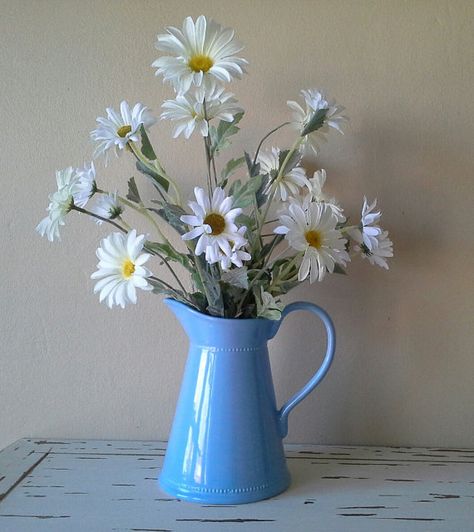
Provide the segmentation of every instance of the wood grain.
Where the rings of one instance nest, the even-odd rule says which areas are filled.
[[[275,498],[253,504],[218,506],[189,504],[168,496],[158,488],[157,481],[166,447],[164,442],[23,439],[0,452],[0,531],[5,532],[49,532],[64,531],[77,532],[134,531],[163,532],[210,531],[223,532],[241,530],[262,532],[279,530],[287,532],[336,531],[340,532],[429,531],[457,532],[473,530],[474,514],[474,451],[465,449],[444,449],[373,447],[345,447],[302,445],[286,445],[286,452],[293,481],[289,490]]]

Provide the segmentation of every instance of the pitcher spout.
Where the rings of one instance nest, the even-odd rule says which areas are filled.
[[[173,312],[179,321],[186,333],[191,339],[191,332],[190,327],[192,318],[198,319],[201,314],[196,310],[174,299],[170,298],[165,298],[164,302]]]

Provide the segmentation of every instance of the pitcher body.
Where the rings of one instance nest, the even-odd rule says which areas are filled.
[[[179,398],[165,458],[159,481],[163,490],[179,499],[212,504],[235,504],[255,501],[276,495],[288,487],[290,478],[285,459],[282,439],[286,434],[286,413],[277,409],[267,346],[267,341],[275,335],[280,322],[263,319],[223,319],[202,314],[174,300],[166,300],[181,322],[191,341]]]

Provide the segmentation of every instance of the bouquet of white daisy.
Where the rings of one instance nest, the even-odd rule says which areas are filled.
[[[281,297],[301,282],[323,281],[327,273],[344,273],[351,256],[357,255],[388,270],[387,258],[393,256],[392,243],[379,224],[381,213],[364,197],[360,223],[350,226],[340,204],[324,192],[326,173],[322,168],[309,178],[301,162],[306,150],[317,155],[319,144],[332,130],[341,132],[346,120],[344,109],[318,90],[301,90],[303,104],[287,101],[292,113],[290,120],[272,129],[261,141],[254,152],[221,164],[219,158],[239,129],[238,125],[244,114],[233,95],[224,86],[244,74],[247,61],[237,56],[243,47],[234,39],[234,32],[201,15],[195,20],[186,17],[182,29],[171,27],[157,37],[156,48],[164,54],[152,64],[158,74],[174,88],[174,98],[163,101],[161,119],[176,121],[174,137],[181,135],[188,139],[194,134],[204,139],[203,186],[194,187],[194,200],[183,203],[178,182],[165,169],[150,141],[148,131],[157,121],[141,102],[131,106],[123,100],[119,112],[112,108],[106,109],[107,117],[99,117],[90,138],[96,143],[94,157],[103,157],[106,165],[112,151],[117,156],[124,152],[135,159],[137,170],[155,186],[157,197],[145,202],[134,177],[129,180],[127,194],[101,189],[93,161],[82,168],[69,167],[56,173],[57,191],[51,194],[47,216],[37,225],[37,231],[51,241],[59,239],[61,227],[70,213],[77,212],[113,226],[114,231],[102,240],[97,251],[98,267],[91,277],[98,280],[93,291],[110,307],[136,303],[138,289],[164,294],[209,315],[232,318],[281,318]],[[295,126],[296,138],[291,148],[262,147],[270,136],[286,125]],[[157,236],[153,239],[146,233],[139,234],[126,221],[126,210],[139,212]],[[182,246],[174,245],[165,235],[162,224],[166,224],[180,235]],[[156,258],[155,266],[149,266],[152,258]],[[160,270],[169,272],[165,280]]]

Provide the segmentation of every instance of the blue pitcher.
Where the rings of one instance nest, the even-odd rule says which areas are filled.
[[[202,314],[175,300],[165,299],[168,305],[179,319],[190,340],[189,353],[168,446],[159,482],[163,490],[174,497],[188,501],[212,504],[237,504],[251,502],[271,497],[283,491],[289,486],[290,477],[286,464],[282,441],[288,430],[288,416],[291,410],[314,389],[327,373],[333,358],[335,347],[334,327],[328,314],[318,306],[304,302],[292,303],[285,308],[279,321],[263,319],[225,319]],[[275,336],[284,317],[295,310],[305,310],[316,314],[325,324],[327,335],[327,351],[322,365],[308,383],[279,410],[276,405],[267,346],[267,341]]]

